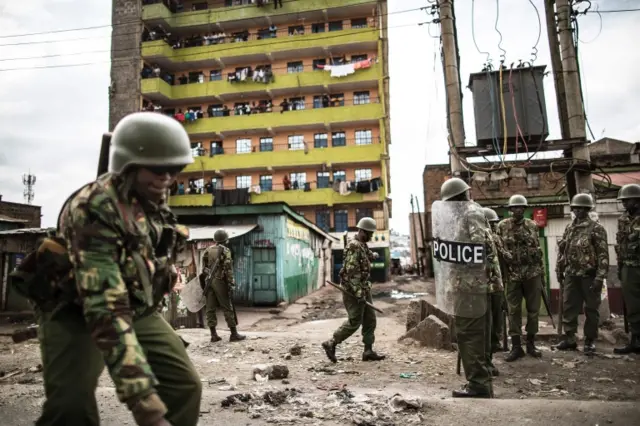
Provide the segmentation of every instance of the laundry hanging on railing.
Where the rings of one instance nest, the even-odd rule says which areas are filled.
[[[376,58],[371,58],[366,60],[358,61],[353,63],[340,65],[316,65],[317,68],[332,72],[331,73],[331,77],[335,77],[338,78],[347,76],[355,73],[356,70],[369,68],[376,62]]]

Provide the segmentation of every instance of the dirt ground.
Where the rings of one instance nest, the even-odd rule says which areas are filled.
[[[202,329],[183,329],[178,331],[190,344],[188,351],[201,376],[205,392],[201,409],[202,424],[218,424],[222,418],[229,424],[348,424],[371,425],[416,424],[446,424],[454,409],[463,403],[477,411],[476,421],[484,415],[491,419],[489,407],[496,407],[507,402],[462,402],[450,399],[451,391],[464,383],[464,378],[455,374],[456,353],[427,349],[411,341],[396,342],[405,330],[406,307],[415,293],[432,293],[432,284],[409,279],[374,286],[374,303],[385,312],[378,316],[375,349],[387,355],[387,360],[375,363],[361,362],[362,346],[359,333],[338,347],[339,364],[332,364],[326,358],[320,345],[346,317],[339,292],[332,288],[324,288],[282,310],[239,310],[240,328],[248,337],[247,341],[231,344],[225,340],[215,344],[208,343],[208,332]],[[534,413],[528,424],[544,424],[579,425],[580,414],[592,409],[601,414],[600,424],[626,424],[620,416],[638,416],[637,402],[640,398],[640,370],[637,356],[615,356],[610,341],[603,339],[598,342],[598,356],[586,357],[580,352],[561,353],[551,350],[551,341],[539,343],[544,356],[540,359],[528,357],[511,364],[503,362],[504,353],[496,353],[495,362],[501,374],[494,382],[495,397],[501,400],[519,400],[514,419],[521,419],[528,406],[533,412],[557,406],[568,413],[566,406],[575,408],[575,416],[564,422],[558,412],[543,423]],[[0,416],[5,419],[17,415],[7,426],[32,424],[40,409],[43,395],[38,344],[35,339],[15,346],[7,336],[0,336]],[[110,417],[106,424],[124,424],[117,421],[134,423],[116,400],[109,377],[102,374],[98,395],[104,417]],[[264,365],[284,365],[288,370],[286,377],[267,379]],[[452,417],[451,424],[464,424]],[[258,369],[264,374],[256,376],[253,370]],[[491,421],[485,424],[509,424],[505,423]]]

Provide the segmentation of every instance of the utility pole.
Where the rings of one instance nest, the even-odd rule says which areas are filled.
[[[577,58],[573,35],[573,30],[571,24],[572,8],[569,0],[556,0],[557,22],[561,56],[563,82],[566,96],[566,113],[569,137],[585,140],[584,144],[575,145],[572,149],[572,158],[583,164],[578,164],[579,171],[574,171],[575,185],[568,184],[570,198],[577,193],[587,192],[594,195],[594,188],[590,168],[590,154],[586,141],[586,124],[582,100],[580,76],[578,72]]]
[[[411,207],[412,213],[410,219],[411,225],[413,232],[413,243],[416,256],[416,263],[418,271],[418,275],[423,275],[423,270],[419,253],[418,242],[418,235],[416,229],[414,217],[415,217],[414,202],[414,198],[411,194]]]
[[[561,135],[562,139],[569,139],[569,132],[568,117],[566,107],[566,96],[562,69],[562,65],[558,40],[557,24],[555,14],[555,0],[545,0],[545,10],[547,31],[553,74],[553,78],[556,95],[557,105],[560,121]]]
[[[427,266],[430,264],[428,257],[427,251],[426,236],[424,230],[422,218],[422,214],[419,207],[419,203],[417,197],[414,197],[416,204],[416,209],[418,213],[418,220],[420,231],[420,238],[422,249],[424,263],[422,265],[422,271],[424,276],[429,276],[427,270],[431,268]]]
[[[450,162],[451,171],[453,176],[459,176],[464,169],[459,159],[456,157],[455,150],[460,147],[464,147],[465,137],[462,109],[462,96],[460,86],[457,41],[455,27],[454,0],[437,0],[437,5],[439,8],[441,31],[441,37],[443,53],[443,72],[445,81],[449,136]]]

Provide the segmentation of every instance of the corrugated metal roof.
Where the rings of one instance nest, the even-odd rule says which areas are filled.
[[[0,214],[0,222],[20,223],[25,223],[29,222],[29,220],[13,218],[5,215]]]
[[[17,229],[4,231],[0,231],[0,236],[18,235],[31,234],[43,234],[56,229],[54,228],[25,228],[21,229]]]
[[[224,229],[228,234],[230,239],[244,235],[258,227],[257,223],[247,225],[236,225],[214,226],[188,226],[190,235],[189,237],[189,241],[202,240],[212,240],[215,232],[218,229]]]

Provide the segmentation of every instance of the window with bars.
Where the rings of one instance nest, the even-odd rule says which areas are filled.
[[[192,156],[197,157],[202,156],[205,154],[205,150],[203,146],[202,142],[194,142],[196,143],[191,143],[191,146]]]
[[[290,98],[291,108],[291,110],[297,111],[298,110],[304,110],[305,108],[305,98],[303,97],[292,97],[294,98]]]
[[[246,175],[244,176],[237,176],[236,179],[236,188],[239,189],[250,188],[251,186],[251,176]]]
[[[355,172],[355,181],[358,182],[372,179],[372,170],[370,169],[356,169]]]
[[[260,151],[263,152],[269,152],[273,151],[274,147],[273,146],[273,138],[271,137],[262,137],[264,138],[260,138]]]
[[[318,133],[314,135],[314,148],[324,148],[328,147],[328,135],[325,133]]]
[[[224,116],[224,112],[222,103],[217,105],[209,105],[208,110],[209,116],[212,117],[220,117]]]
[[[340,180],[341,182],[345,182],[346,180],[346,172],[343,170],[337,170],[333,172],[333,180],[336,181]]]
[[[304,25],[296,25],[294,26],[289,26],[288,29],[288,34],[291,35],[303,35],[305,31],[305,29]]]
[[[215,178],[211,178],[211,182],[213,189],[223,189],[223,178],[217,178],[213,177]]]
[[[351,60],[352,63],[368,60],[368,55],[366,54],[361,54],[359,55],[352,55]]]
[[[271,191],[272,189],[272,179],[273,181],[272,175],[263,175],[261,176],[260,177],[260,185],[261,191]]]
[[[356,223],[363,218],[368,217],[373,218],[373,209],[369,208],[357,208],[356,211]]]
[[[346,135],[344,131],[340,131],[336,132],[332,132],[332,146],[336,147],[341,146],[345,146],[346,144]]]
[[[290,180],[292,184],[292,188],[295,189],[304,189],[304,187],[306,183],[306,173],[304,172],[296,172],[298,173],[293,172],[295,173],[290,173]]]
[[[341,31],[343,28],[343,21],[339,20],[341,21],[337,21],[329,22],[329,32],[334,31]]]
[[[335,232],[346,232],[348,229],[348,210],[334,210],[334,222]]]
[[[322,58],[323,59],[314,59],[312,62],[312,66],[313,70],[320,70],[324,69],[322,67],[318,67],[318,65],[322,65],[322,66],[326,65],[326,59]]]
[[[351,19],[351,29],[367,28],[367,19],[365,18],[354,18],[356,19]]]
[[[222,80],[222,71],[220,70],[210,70],[210,81],[218,81]]]
[[[329,172],[317,172],[317,188],[320,189],[325,188],[329,188],[330,186],[329,181],[330,183],[330,176]]]
[[[368,91],[361,91],[357,92],[354,92],[354,105],[370,104],[370,92]]]
[[[540,178],[539,174],[535,173],[531,173],[527,175],[527,188],[530,189],[539,189],[540,187]]]
[[[344,106],[345,102],[344,93],[339,93],[337,94],[331,94],[330,96],[331,106],[335,107],[338,106]]]
[[[316,221],[315,221],[317,226],[325,231],[328,231],[330,227],[330,212],[326,210],[319,210],[321,211],[316,211]]]
[[[223,147],[222,145],[222,141],[211,141],[210,144],[210,156],[219,155],[224,153]]]
[[[372,144],[372,131],[370,130],[356,130],[355,133],[355,137],[356,145],[367,145]]]
[[[288,146],[289,150],[300,150],[304,149],[304,136],[302,135],[290,135],[288,138]]]
[[[287,63],[287,72],[290,73],[298,73],[303,72],[304,68],[303,63],[302,61],[294,61],[296,62],[291,62]]]
[[[236,153],[250,153],[251,151],[251,139],[240,139],[236,140]]]
[[[324,33],[325,31],[325,23],[314,23],[316,24],[312,24],[312,33]]]

